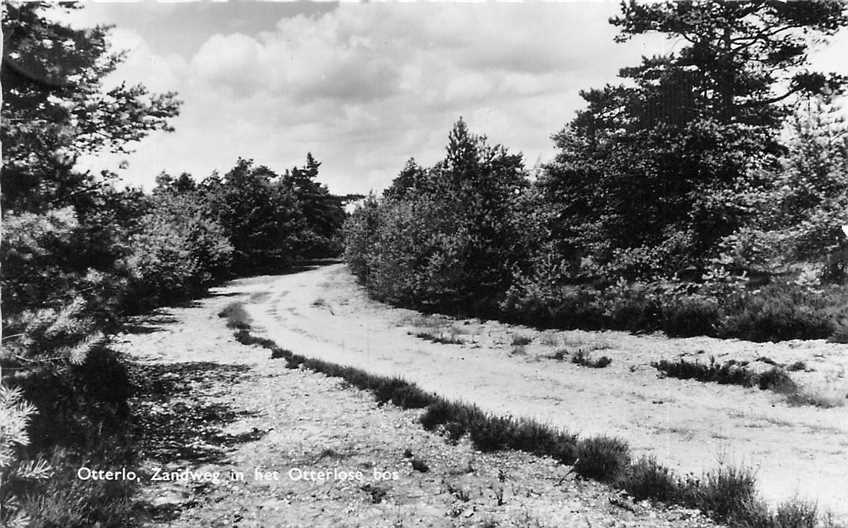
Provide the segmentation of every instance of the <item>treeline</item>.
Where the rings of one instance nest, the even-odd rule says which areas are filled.
[[[116,188],[116,174],[80,172],[76,167],[78,157],[103,152],[129,152],[130,144],[155,131],[168,131],[181,105],[175,94],[152,94],[142,85],[104,88],[101,80],[115,69],[122,56],[108,52],[108,27],[77,29],[53,21],[48,14],[58,8],[42,2],[5,3],[3,13],[2,118],[0,137],[3,145],[2,198],[2,344],[0,368],[0,526],[132,526],[132,482],[80,481],[74,473],[81,465],[106,468],[131,467],[138,463],[128,399],[135,384],[124,360],[109,347],[110,336],[122,329],[127,315],[200,294],[217,282],[239,274],[285,270],[300,260],[338,255],[341,250],[339,229],[344,219],[344,198],[332,195],[317,179],[320,164],[309,154],[304,164],[279,173],[241,158],[231,170],[196,181],[189,175],[160,174],[153,192]]]
[[[642,64],[619,72],[626,82],[580,93],[588,105],[554,137],[557,156],[532,179],[520,156],[471,133],[462,119],[451,130],[444,160],[425,168],[411,160],[381,197],[371,196],[355,210],[345,227],[346,257],[351,269],[375,297],[403,306],[504,319],[554,327],[608,328],[766,340],[831,337],[848,341],[845,280],[848,246],[841,226],[848,224],[848,133],[832,100],[843,91],[845,78],[805,70],[808,42],[794,27],[825,37],[848,24],[844,3],[703,2],[655,5],[623,4],[621,16],[610,21],[620,29],[619,40],[655,30],[686,44],[672,54],[644,58]]]

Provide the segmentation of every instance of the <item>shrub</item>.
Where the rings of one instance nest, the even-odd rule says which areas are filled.
[[[758,293],[742,293],[727,301],[722,310],[723,314],[717,330],[719,337],[734,337],[758,342],[797,339],[816,339],[828,337],[835,330],[831,317],[824,312],[821,302],[799,287],[783,284],[767,286]]]
[[[660,325],[661,304],[658,298],[645,289],[643,285],[637,283],[622,288],[618,287],[604,293],[606,311],[608,315],[608,326],[613,329],[650,331],[658,329]]]
[[[757,379],[757,384],[761,390],[769,390],[784,394],[790,394],[798,391],[798,386],[782,368],[776,367],[770,369],[760,374]]]
[[[654,457],[646,457],[642,456],[634,463],[628,466],[618,485],[637,500],[652,499],[665,502],[673,500],[676,496],[677,490],[677,481],[668,468],[661,466]]]
[[[796,499],[779,505],[773,517],[773,528],[816,528],[818,525],[818,510],[816,504]]]
[[[208,217],[200,204],[186,195],[159,195],[154,210],[140,219],[140,230],[131,240],[134,251],[127,261],[132,276],[136,310],[198,294],[226,273],[232,258],[233,250],[224,230],[216,221]]]
[[[698,381],[740,385],[747,387],[757,384],[757,376],[752,372],[734,360],[730,360],[719,366],[712,357],[709,365],[680,359],[676,361],[661,360],[651,365],[668,376],[681,379],[694,379]]]
[[[605,356],[593,360],[588,353],[581,349],[576,352],[572,357],[571,361],[572,363],[591,368],[606,368],[612,361],[609,357]]]
[[[574,465],[575,472],[584,477],[604,481],[613,481],[619,478],[624,472],[629,464],[630,458],[629,448],[625,442],[619,439],[605,436],[580,440],[577,444],[577,460]]]
[[[717,469],[706,473],[699,479],[689,478],[681,487],[681,498],[684,503],[710,513],[722,521],[735,521],[752,526],[768,526],[768,513],[756,493],[756,479],[752,470],[743,467],[727,466],[721,466]]]
[[[718,303],[713,299],[700,295],[687,295],[689,296],[673,297],[663,302],[661,328],[669,337],[688,337],[713,334],[719,318],[719,310]]]

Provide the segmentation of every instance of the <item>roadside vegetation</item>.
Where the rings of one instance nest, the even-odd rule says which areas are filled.
[[[681,359],[674,361],[662,360],[651,364],[666,376],[681,379],[693,379],[698,381],[737,385],[745,387],[757,387],[762,390],[768,390],[785,396],[788,403],[792,405],[808,405],[826,408],[845,406],[848,395],[831,396],[808,391],[801,387],[793,380],[788,371],[799,369],[795,363],[787,368],[773,366],[766,371],[758,372],[750,368],[747,362],[739,362],[730,359],[720,365],[712,357],[709,364]]]
[[[234,331],[235,338],[242,344],[259,346],[270,350],[272,358],[284,359],[288,368],[303,368],[341,379],[357,388],[371,392],[379,403],[390,403],[405,409],[423,409],[419,422],[426,430],[441,432],[451,443],[467,437],[478,450],[485,452],[513,449],[540,456],[550,457],[560,463],[571,466],[580,477],[599,481],[626,492],[636,500],[648,499],[667,504],[675,504],[698,509],[720,522],[735,528],[814,528],[818,526],[834,526],[814,504],[798,499],[790,500],[771,510],[757,494],[755,473],[742,466],[723,465],[699,475],[678,475],[651,458],[633,459],[628,444],[622,439],[604,436],[582,438],[578,435],[529,419],[493,415],[470,403],[450,401],[401,378],[374,375],[360,369],[305,357],[283,348],[270,339],[251,334],[250,320],[240,304],[234,303],[218,313]],[[418,471],[426,471],[426,464],[418,461]]]
[[[79,157],[107,151],[129,153],[132,143],[151,133],[172,130],[168,122],[179,114],[180,102],[175,93],[151,94],[143,85],[104,86],[103,79],[115,70],[123,57],[108,50],[109,27],[77,29],[52,21],[47,3],[4,3],[2,23],[4,38],[2,127],[0,131],[3,147],[2,196],[2,345],[0,369],[0,526],[126,527],[132,524],[131,486],[127,482],[81,481],[74,474],[83,462],[104,467],[133,467],[137,460],[127,400],[134,388],[124,360],[109,348],[110,337],[123,328],[126,315],[199,295],[224,278],[257,271],[284,270],[301,259],[339,255],[344,198],[333,195],[316,180],[320,164],[307,153],[305,165],[278,172],[241,158],[231,170],[196,181],[189,175],[160,175],[152,192],[116,187],[117,175],[106,170],[97,175],[74,168]]]
[[[559,328],[661,330],[672,336],[704,335],[762,341],[829,338],[843,342],[848,322],[846,280],[848,238],[841,228],[848,223],[848,132],[834,99],[844,88],[844,77],[806,70],[807,42],[792,27],[827,38],[847,23],[844,4],[837,2],[783,6],[755,2],[643,6],[624,4],[621,15],[611,21],[624,41],[654,31],[683,43],[673,52],[621,70],[622,83],[581,92],[587,107],[553,137],[558,152],[551,162],[528,171],[521,155],[472,132],[461,118],[449,132],[444,158],[428,168],[411,159],[382,196],[370,195],[345,224],[345,256],[351,270],[375,298],[406,307]]]

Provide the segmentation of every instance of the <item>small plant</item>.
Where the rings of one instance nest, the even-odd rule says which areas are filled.
[[[667,376],[682,379],[694,379],[698,381],[740,385],[747,387],[757,384],[757,376],[751,371],[733,360],[728,361],[720,365],[716,363],[715,359],[711,357],[709,365],[694,361],[694,362],[681,359],[674,361],[662,360],[651,364],[658,370],[662,372]]]
[[[411,458],[411,465],[413,470],[425,473],[429,471],[429,466],[423,460],[416,457]]]
[[[463,487],[459,486],[455,486],[449,483],[446,486],[447,491],[458,499],[462,502],[468,502],[470,499],[470,494],[468,490]]]
[[[360,487],[361,490],[369,494],[370,498],[372,504],[377,504],[381,503],[387,494],[387,489],[382,487],[373,485],[369,483],[367,483]]]
[[[606,436],[597,437],[580,440],[577,445],[577,460],[574,465],[575,472],[580,476],[601,481],[613,481],[623,474],[630,461],[629,448],[625,442],[620,439]]]
[[[815,528],[818,524],[818,512],[816,504],[796,499],[779,505],[773,518],[774,522],[773,525],[777,528]]]
[[[571,362],[575,364],[591,368],[606,368],[612,361],[608,356],[602,356],[596,359],[591,359],[589,353],[579,349],[572,357]]]
[[[244,309],[242,303],[231,303],[219,312],[218,316],[227,320],[226,325],[229,328],[240,330],[245,330],[250,328],[250,317]]]
[[[421,332],[413,334],[418,338],[435,343],[440,344],[458,344],[460,345],[465,343],[462,339],[452,335],[447,336],[443,334],[435,335],[431,333],[427,332]]]
[[[801,389],[799,389],[787,395],[787,403],[794,406],[812,406],[826,409],[845,406],[846,402],[846,398],[838,396],[822,394]]]
[[[531,337],[517,334],[513,334],[511,344],[513,346],[525,346],[531,343],[532,339]]]
[[[731,466],[721,466],[715,470],[706,473],[699,479],[689,478],[683,483],[680,493],[680,497],[684,503],[711,513],[718,519],[724,521],[735,520],[739,523],[751,522],[750,526],[769,526],[768,512],[756,493],[756,480],[754,472],[747,468]]]
[[[527,354],[525,347],[522,345],[517,345],[513,346],[510,352],[511,357],[512,356],[526,356]]]
[[[564,360],[569,354],[568,350],[563,348],[556,351],[554,353],[547,356],[548,358],[560,361]]]
[[[756,361],[762,362],[772,366],[780,366],[777,362],[770,358],[766,356],[761,356],[756,359]]]
[[[660,465],[654,457],[641,457],[636,462],[630,465],[619,483],[620,487],[626,491],[634,498],[638,500],[647,499],[652,499],[660,501],[667,501],[672,500],[677,492],[677,481],[668,468]]]
[[[757,384],[761,390],[770,390],[777,393],[784,394],[793,394],[798,392],[798,386],[783,369],[777,367],[774,367],[764,372],[757,377]]]
[[[801,361],[797,361],[787,366],[786,369],[791,372],[803,371],[807,371],[807,366],[805,362]]]
[[[504,488],[503,486],[499,486],[493,489],[496,501],[497,506],[503,506],[505,502],[504,501]]]

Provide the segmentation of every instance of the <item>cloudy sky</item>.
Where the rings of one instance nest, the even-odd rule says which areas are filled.
[[[240,155],[279,170],[301,163],[309,150],[322,163],[321,178],[335,193],[364,192],[383,189],[412,155],[423,165],[440,159],[451,124],[462,115],[472,129],[523,154],[529,167],[553,155],[550,135],[560,129],[581,105],[578,90],[613,81],[619,67],[638,63],[639,57],[677,45],[657,38],[641,38],[626,44],[613,44],[614,29],[606,20],[617,12],[616,2],[525,4],[370,4],[230,1],[211,3],[92,3],[71,15],[74,25],[114,24],[113,45],[130,53],[111,81],[142,82],[155,91],[177,90],[184,104],[173,133],[152,135],[137,145],[134,155],[115,158],[101,156],[84,163],[91,168],[114,168],[125,158],[130,166],[120,172],[127,183],[151,188],[155,175],[164,170],[174,174],[187,171],[199,179],[216,169],[225,172]],[[842,34],[832,45],[816,54],[816,62],[835,71],[848,72],[839,58],[848,41]]]

